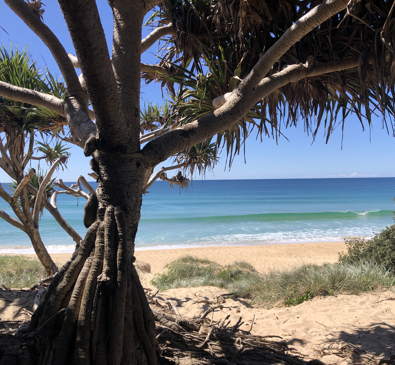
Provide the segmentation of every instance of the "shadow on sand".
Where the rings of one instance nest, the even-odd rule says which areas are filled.
[[[161,355],[160,364],[177,364],[192,365],[203,364],[230,365],[260,365],[265,364],[269,365],[276,364],[290,365],[323,364],[317,360],[312,362],[306,362],[294,353],[289,352],[292,341],[284,341],[278,338],[254,336],[239,332],[225,326],[215,328],[210,335],[178,326],[176,330],[165,328],[157,322],[157,337]],[[6,290],[0,289],[0,363],[22,363],[23,359],[29,359],[29,364],[35,362],[34,357],[37,352],[36,344],[37,336],[30,338],[20,338],[14,335],[17,329],[21,325],[30,319],[35,291],[23,290]]]
[[[391,364],[395,365],[395,327],[385,323],[376,323],[367,328],[357,329],[349,332],[341,331],[338,336],[329,342],[324,351],[327,354],[332,354],[347,359],[352,364]]]

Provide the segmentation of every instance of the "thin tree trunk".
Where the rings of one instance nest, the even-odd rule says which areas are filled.
[[[141,201],[145,171],[142,162],[126,154],[114,152],[101,152],[96,154],[95,159],[99,166],[98,172],[100,176],[97,191],[99,203],[96,219],[88,229],[85,237],[71,259],[55,277],[49,288],[45,299],[33,316],[29,330],[41,338],[38,358],[35,364],[44,365],[80,364],[89,365],[157,365],[156,345],[154,338],[154,320],[134,266],[134,241],[140,216]]]
[[[38,258],[41,263],[44,267],[46,271],[47,275],[51,276],[51,275],[55,274],[58,270],[57,266],[52,259],[47,250],[47,249],[42,240],[38,229],[32,227],[26,228],[26,232],[30,239],[33,247]]]

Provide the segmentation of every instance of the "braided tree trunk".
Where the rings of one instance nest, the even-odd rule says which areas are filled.
[[[157,364],[157,359],[154,338],[154,324],[153,317],[134,266],[134,241],[140,216],[142,189],[145,168],[139,159],[130,155],[115,152],[95,151],[93,162],[100,174],[97,192],[98,202],[97,213],[86,219],[90,224],[84,239],[73,255],[72,259],[63,267],[54,279],[42,304],[33,315],[30,329],[40,340],[39,355],[35,363],[41,365],[83,364],[106,365]]]

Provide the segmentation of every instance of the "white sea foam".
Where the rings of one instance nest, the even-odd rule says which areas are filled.
[[[207,241],[193,242],[187,242],[176,244],[145,244],[136,246],[136,251],[157,250],[165,250],[185,248],[214,247],[222,246],[259,245],[295,243],[330,242],[338,242],[347,237],[338,236],[306,234],[298,237],[289,232],[289,234],[280,233],[262,234],[236,234],[212,236]],[[33,247],[2,247],[0,250],[0,255],[5,254],[35,254]],[[49,254],[66,254],[73,253],[76,245],[49,245],[47,247]],[[372,235],[367,235],[349,234],[348,237],[357,236],[368,238]]]
[[[3,246],[0,250],[0,255],[3,254],[35,254],[34,248],[30,247],[5,247]],[[71,253],[75,250],[75,245],[48,245],[47,248],[48,252],[52,254],[61,253]]]

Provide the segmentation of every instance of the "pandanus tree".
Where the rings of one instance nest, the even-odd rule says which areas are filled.
[[[65,119],[46,109],[8,100],[0,97],[0,167],[14,183],[13,189],[5,189],[0,185],[0,196],[9,206],[12,215],[1,209],[0,218],[27,234],[30,240],[38,258],[43,265],[48,275],[55,274],[57,268],[47,250],[40,233],[40,215],[45,208],[55,217],[57,221],[78,243],[81,239],[78,235],[67,223],[57,208],[50,203],[50,197],[54,191],[52,184],[52,176],[57,168],[63,164],[68,155],[67,151],[60,141],[55,141],[54,136],[59,134],[65,123]],[[31,63],[25,53],[16,51],[8,52],[4,49],[0,49],[0,79],[21,87],[26,87],[60,96],[64,91],[61,84],[57,83],[51,74],[44,75],[40,73],[35,65]],[[31,167],[31,163],[40,161],[45,159],[49,166],[48,171],[38,171]],[[45,143],[47,139],[50,143]]]
[[[82,146],[98,179],[98,188],[87,204],[85,220],[89,227],[84,238],[69,261],[53,279],[44,300],[32,317],[29,332],[38,338],[39,351],[30,360],[37,364],[158,364],[155,340],[154,321],[134,266],[134,244],[144,189],[156,166],[171,157],[189,153],[192,147],[208,141],[225,146],[231,155],[241,149],[243,140],[255,128],[260,135],[281,133],[281,127],[292,125],[303,119],[306,129],[314,133],[323,125],[328,134],[352,112],[364,123],[370,123],[373,113],[381,114],[387,127],[392,128],[391,119],[394,115],[394,1],[304,0],[256,1],[162,0],[109,0],[113,18],[113,44],[110,56],[98,9],[95,0],[58,0],[74,44],[76,56],[70,56],[53,32],[45,25],[39,1],[5,0],[6,4],[47,44],[64,77],[67,93],[64,98],[0,82],[0,95],[11,99],[45,107],[67,118],[74,143]],[[140,78],[160,81],[169,91],[176,112],[168,123],[147,135],[141,135],[140,104]],[[169,43],[158,65],[141,64],[140,56],[148,47],[167,33]],[[142,24],[145,15],[154,8],[160,24],[146,39],[141,39]],[[75,67],[81,69],[83,77],[78,78]]]

